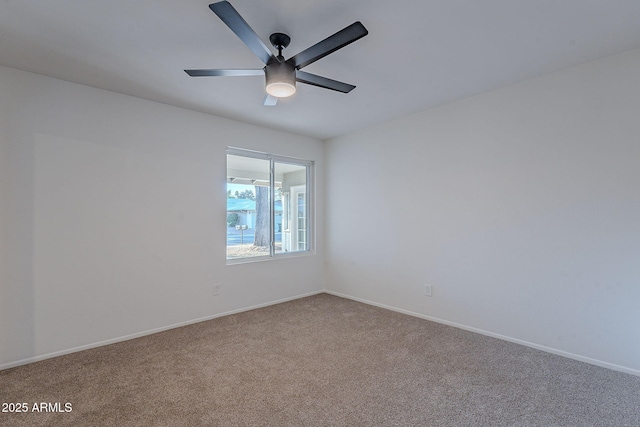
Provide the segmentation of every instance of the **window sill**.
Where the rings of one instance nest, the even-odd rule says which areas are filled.
[[[297,258],[301,257],[312,256],[317,253],[313,250],[307,251],[302,251],[282,253],[277,254],[273,256],[268,256],[270,255],[252,257],[236,258],[226,259],[226,265],[234,265],[268,261],[273,261],[281,259]]]

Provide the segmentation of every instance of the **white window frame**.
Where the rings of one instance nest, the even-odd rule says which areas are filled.
[[[315,221],[314,214],[315,208],[314,185],[314,162],[310,160],[306,160],[285,156],[233,147],[228,147],[226,151],[226,155],[232,155],[267,160],[269,161],[270,215],[270,230],[271,242],[268,255],[261,256],[226,259],[227,265],[239,264],[251,262],[255,262],[292,257],[306,256],[315,254]],[[275,247],[275,182],[276,184],[275,167],[276,163],[292,164],[306,167],[306,206],[307,230],[306,235],[307,241],[305,250],[299,250],[291,252],[276,252]],[[226,186],[225,184],[225,210],[226,208]],[[225,229],[225,249],[227,235]],[[228,163],[226,167],[228,174]]]

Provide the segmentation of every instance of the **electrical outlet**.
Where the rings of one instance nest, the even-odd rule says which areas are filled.
[[[221,285],[219,284],[214,284],[213,287],[213,295],[215,296],[220,295],[221,289]]]
[[[432,285],[426,284],[424,286],[424,292],[425,296],[427,296],[431,297],[432,295]]]

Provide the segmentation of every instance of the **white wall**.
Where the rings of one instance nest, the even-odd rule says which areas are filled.
[[[328,141],[325,146],[326,206],[326,287],[330,291],[507,338],[619,370],[640,374],[640,72],[640,51],[636,50],[420,113]],[[433,284],[433,297],[423,296],[424,283]]]
[[[323,147],[320,141],[228,120],[6,68],[0,67],[0,332],[0,368],[157,329],[323,290],[323,242],[318,240],[317,255],[266,262],[226,266],[225,256],[226,212],[226,169],[225,150],[228,145],[292,156],[316,161],[318,194],[322,194]],[[213,297],[213,283],[222,283],[222,295]],[[317,218],[319,236],[323,236],[321,211]]]

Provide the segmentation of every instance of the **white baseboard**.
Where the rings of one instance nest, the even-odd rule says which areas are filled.
[[[404,314],[447,325],[472,332],[533,348],[539,350],[564,357],[617,371],[637,376],[640,376],[640,370],[634,369],[587,357],[546,346],[537,344],[511,337],[457,323],[410,311],[387,305],[329,290],[323,292],[336,296],[352,300],[366,304],[390,310]]]
[[[182,322],[128,335],[76,347],[33,357],[23,359],[7,363],[0,365],[0,371],[6,369],[28,364],[68,354],[112,344],[149,335],[168,330],[218,318],[230,315],[248,311],[302,298],[323,293],[325,291],[317,291],[304,294],[273,301],[216,314],[200,318]]]
[[[395,307],[380,303],[329,290],[322,290],[308,293],[225,312],[149,330],[81,346],[19,360],[0,365],[0,370],[7,369],[64,355],[133,339],[176,328],[256,309],[319,294],[325,293],[408,315],[443,324],[529,347],[575,360],[640,377],[640,370],[634,369],[587,357],[542,345],[503,335],[465,325]]]

